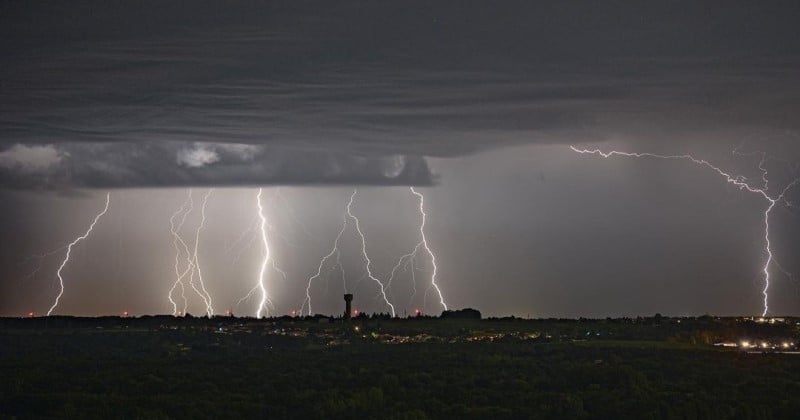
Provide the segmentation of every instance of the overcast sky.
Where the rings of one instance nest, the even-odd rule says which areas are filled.
[[[442,295],[451,307],[475,307],[490,315],[562,316],[761,314],[766,199],[730,185],[714,171],[687,161],[580,155],[568,147],[695,155],[762,188],[758,150],[769,154],[770,194],[777,194],[800,173],[800,35],[798,2],[617,1],[613,2],[228,2],[176,1],[0,2],[0,238],[0,315],[47,312],[59,290],[56,275],[64,250],[41,259],[28,257],[62,247],[85,231],[111,191],[111,206],[89,238],[77,245],[64,271],[65,291],[56,313],[90,315],[113,313],[172,313],[167,294],[175,279],[170,219],[192,189],[196,205],[212,186],[198,253],[203,275],[217,312],[254,313],[257,298],[236,304],[255,284],[261,261],[260,239],[246,231],[257,222],[256,193],[261,186],[275,262],[288,273],[285,280],[271,270],[266,278],[276,314],[300,309],[308,280],[338,234],[349,195],[358,188],[352,211],[360,218],[375,276],[385,281],[396,261],[420,241],[418,202],[407,186],[414,185],[425,195],[427,240],[435,253]],[[400,272],[387,293],[400,314],[419,308],[434,314],[442,309],[430,289],[431,261],[424,254],[417,258],[417,294],[409,271]],[[772,249],[785,272],[800,273],[800,213],[780,201],[770,214]],[[357,308],[386,312],[375,283],[365,278],[358,239],[351,225],[342,238],[342,265]],[[800,277],[790,278],[773,265],[769,303],[773,314],[800,314]],[[328,267],[311,289],[315,312],[339,313],[344,289],[341,273]],[[182,233],[193,247],[200,207],[188,215]],[[190,313],[204,312],[198,296],[190,296]],[[800,203],[800,187],[789,191],[785,200]]]

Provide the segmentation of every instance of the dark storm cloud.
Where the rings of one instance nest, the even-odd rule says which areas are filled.
[[[794,19],[800,10],[796,2],[773,2],[768,5],[698,2],[667,2],[663,4],[566,2],[450,3],[314,2],[87,2],[73,4],[3,2],[0,49],[5,57],[0,73],[0,182],[8,188],[278,183],[428,184],[432,180],[423,159],[428,156],[457,156],[513,144],[595,142],[618,138],[665,143],[705,130],[794,132],[799,129],[800,87],[796,82],[800,50]],[[225,156],[225,142],[262,151],[253,159]],[[26,157],[57,154],[58,161],[46,167],[17,159],[21,153]],[[389,177],[400,160],[415,162],[411,171]],[[181,158],[196,148],[193,157],[204,164],[193,166]]]

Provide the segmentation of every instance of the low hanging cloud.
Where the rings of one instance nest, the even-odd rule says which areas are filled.
[[[357,156],[333,153],[325,150],[309,151],[296,151],[251,145],[171,142],[143,143],[81,143],[30,147],[18,145],[0,153],[0,185],[19,189],[46,189],[164,187],[205,185],[215,186],[264,185],[270,184],[291,185],[336,185],[340,184],[383,185],[431,185],[436,181],[423,157],[397,155],[387,156]]]

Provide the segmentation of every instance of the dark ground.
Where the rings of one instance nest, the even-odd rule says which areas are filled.
[[[608,320],[519,320],[361,319],[348,322],[288,319],[264,321],[231,318],[195,319],[164,317],[87,319],[61,317],[46,319],[0,319],[0,418],[144,418],[343,418],[351,419],[496,418],[607,418],[611,419],[710,418],[800,418],[800,355],[713,346],[714,342],[797,343],[797,320],[789,319],[773,324],[730,318],[655,318]]]

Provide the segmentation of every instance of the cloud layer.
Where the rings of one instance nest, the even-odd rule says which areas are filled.
[[[405,155],[418,162],[429,156],[458,156],[514,144],[596,142],[622,138],[664,144],[709,131],[736,133],[748,131],[771,134],[798,131],[800,46],[793,22],[800,6],[791,2],[757,6],[727,2],[722,9],[700,1],[647,6],[634,1],[603,5],[575,2],[510,2],[500,5],[429,3],[394,5],[355,1],[336,4],[198,1],[189,10],[171,2],[90,2],[80,7],[60,3],[4,4],[0,13],[0,50],[5,58],[0,73],[0,152],[9,156],[22,150],[53,150],[59,158],[58,170],[34,171],[7,158],[0,165],[2,184],[10,188],[51,187],[66,180],[78,186],[104,185],[245,184],[254,182],[369,183],[426,182],[431,175],[385,177],[385,164]],[[292,175],[269,174],[277,155],[299,164]],[[225,147],[248,149],[254,158],[232,160],[235,153]]]
[[[424,158],[404,155],[362,157],[328,151],[293,151],[289,149],[250,145],[172,142],[122,143],[92,143],[82,142],[28,147],[17,145],[0,154],[0,184],[22,189],[123,188],[144,187],[266,185],[270,184],[291,185],[303,184],[310,185],[432,185],[435,180]]]

